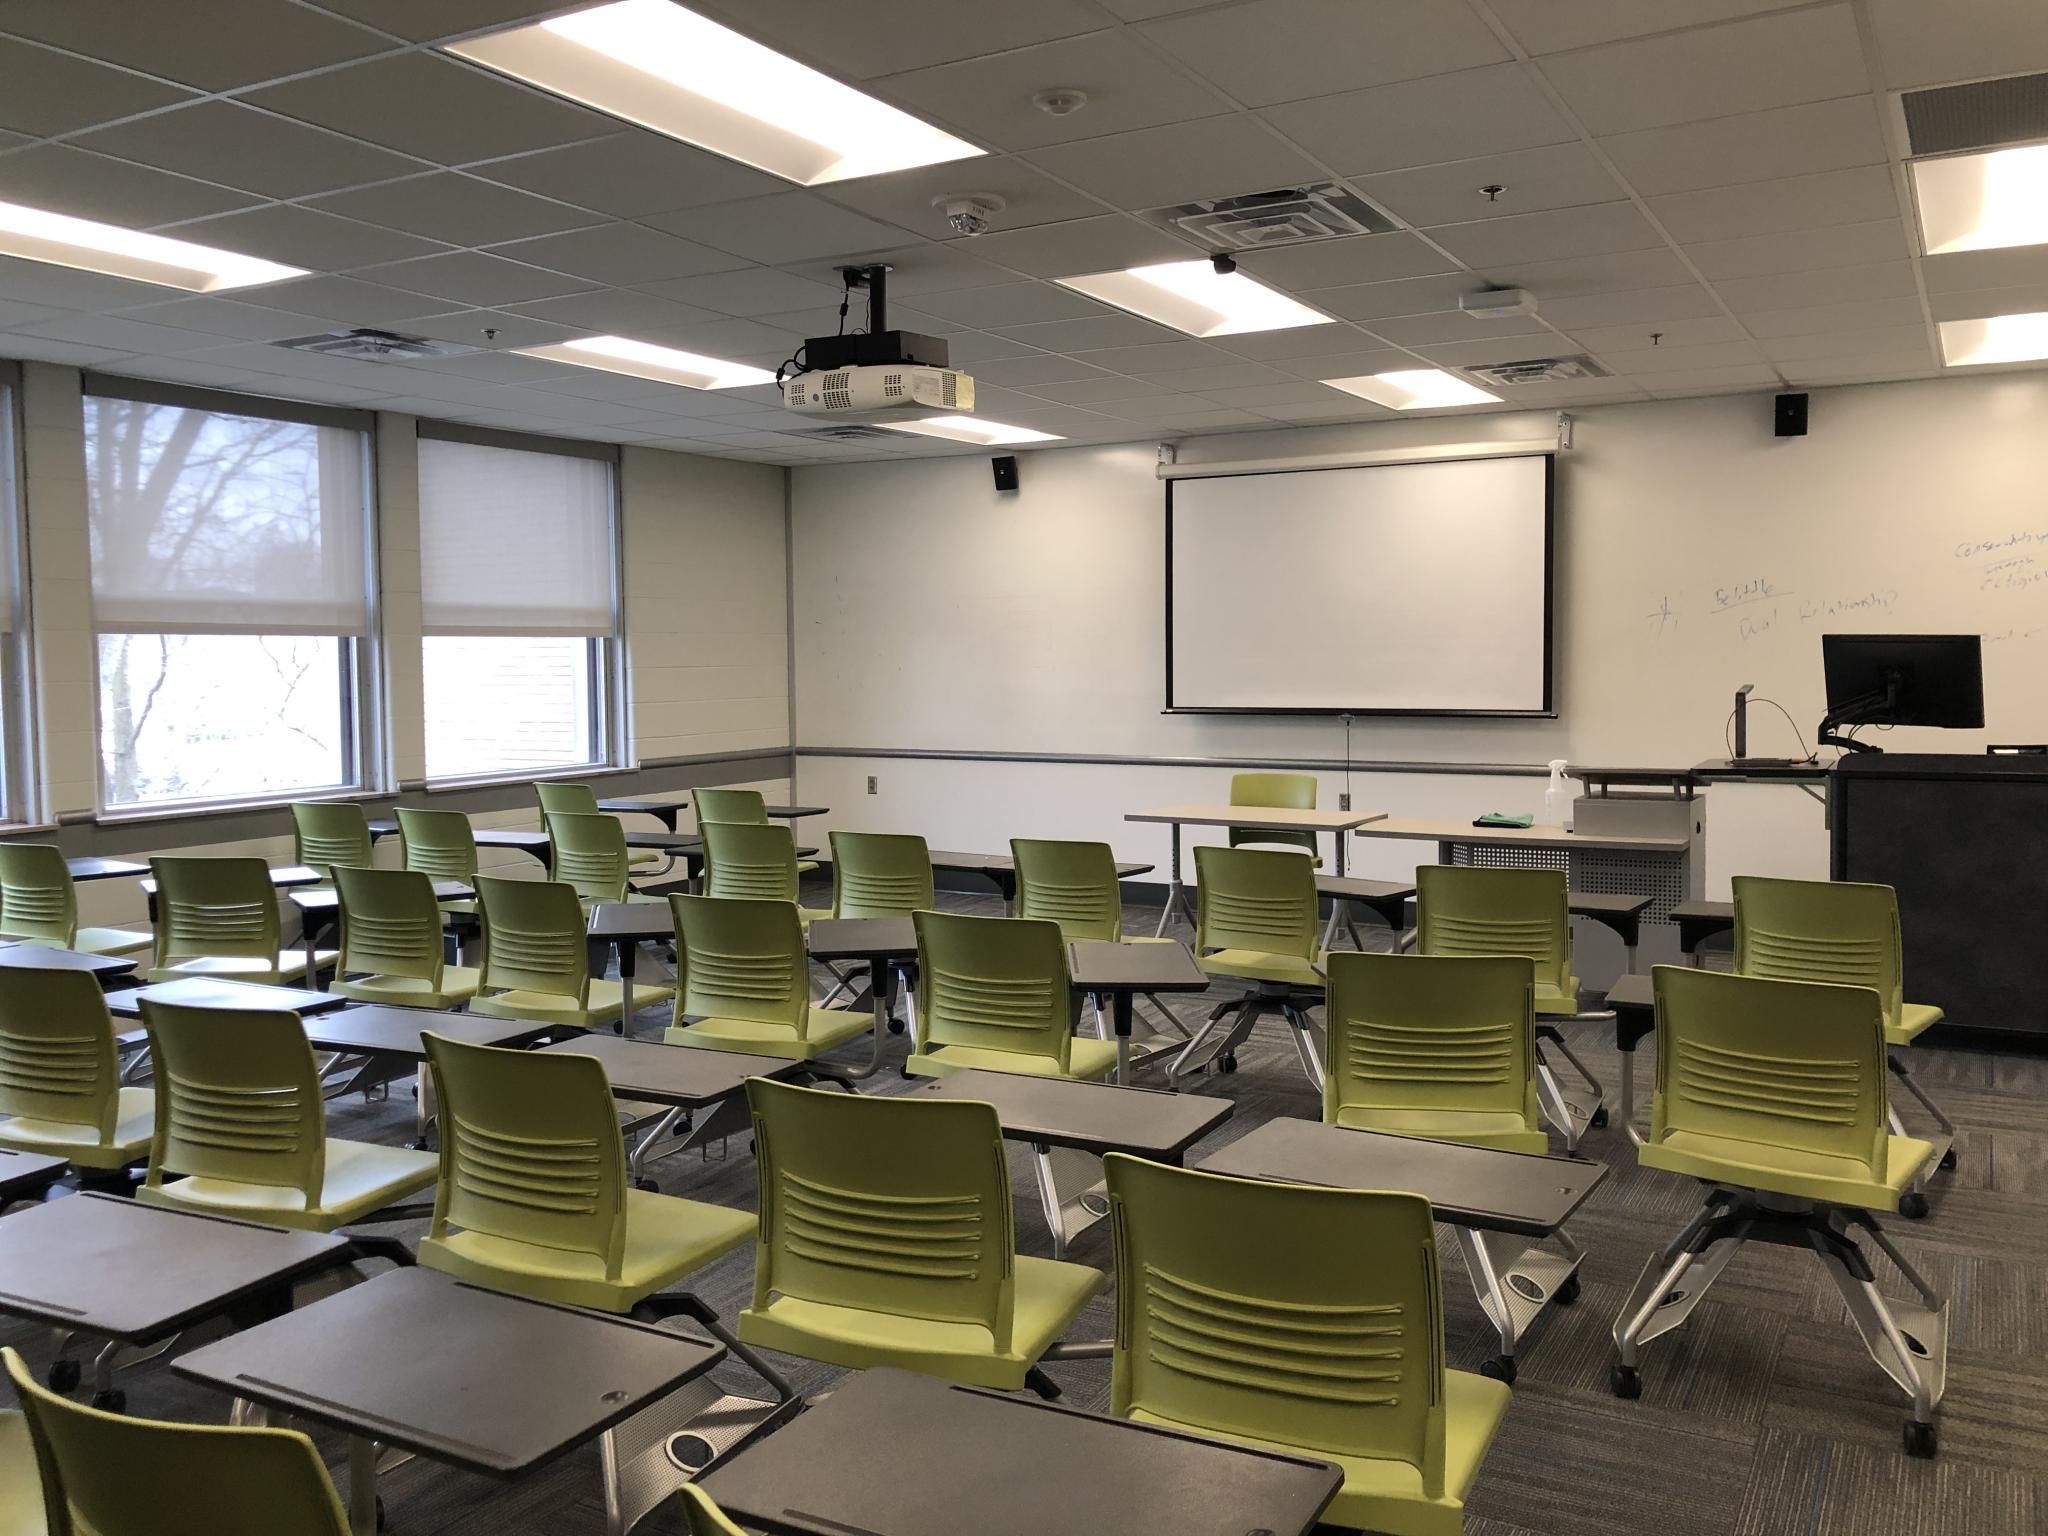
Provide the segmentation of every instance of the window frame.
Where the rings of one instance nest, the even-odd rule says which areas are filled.
[[[0,547],[0,571],[10,574],[11,623],[0,637],[0,826],[17,827],[37,825],[42,807],[37,762],[34,652],[25,496],[26,473],[21,369],[15,362],[0,360]]]

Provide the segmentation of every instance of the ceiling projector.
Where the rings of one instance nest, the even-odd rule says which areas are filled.
[[[947,368],[900,363],[814,370],[786,379],[783,385],[784,407],[795,414],[833,417],[842,420],[878,420],[971,412],[974,406],[974,382],[969,375]]]

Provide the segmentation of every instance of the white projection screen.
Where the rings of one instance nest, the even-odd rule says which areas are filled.
[[[1552,455],[1534,454],[1469,460],[1178,478],[1167,483],[1167,710],[1180,712],[1531,715],[1550,714]]]

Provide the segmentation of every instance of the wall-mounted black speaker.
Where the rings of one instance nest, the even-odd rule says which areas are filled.
[[[1808,394],[1802,393],[1781,393],[1775,397],[1775,435],[1782,438],[1804,436],[1808,434]]]
[[[1019,490],[1018,459],[1013,455],[993,457],[991,461],[995,488],[999,492]]]

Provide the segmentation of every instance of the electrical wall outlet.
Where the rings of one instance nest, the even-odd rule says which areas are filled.
[[[1352,810],[1351,795],[1348,791],[1340,793],[1339,800],[1339,810],[1346,812]]]
[[[866,793],[871,796],[878,794],[878,775],[869,775],[866,779]]]

